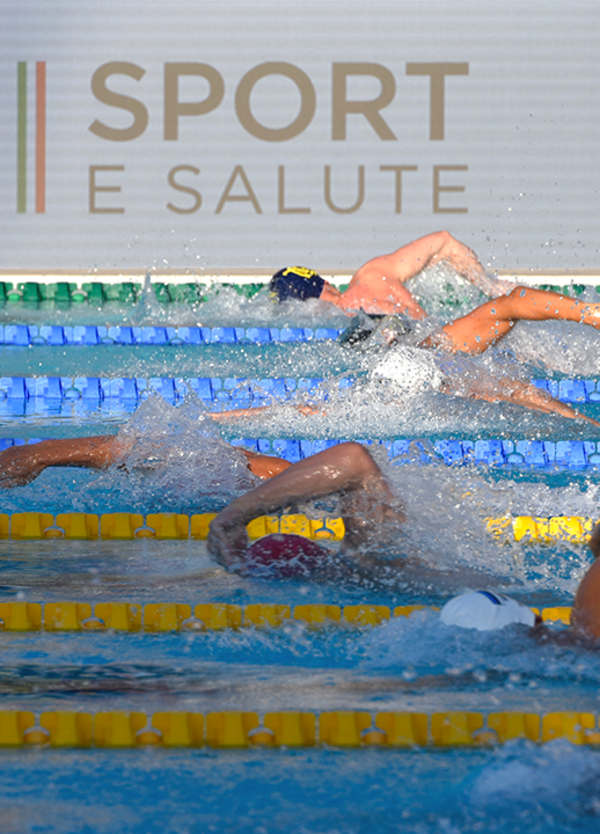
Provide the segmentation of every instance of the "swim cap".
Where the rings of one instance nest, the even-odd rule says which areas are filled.
[[[301,300],[320,297],[325,281],[313,270],[303,267],[285,267],[274,274],[270,283],[270,290],[280,302],[288,298],[297,298]]]
[[[536,621],[534,612],[529,608],[506,596],[485,590],[480,590],[463,594],[453,598],[444,605],[440,613],[440,619],[444,624],[482,631],[495,630],[501,629],[512,623],[519,623],[530,626],[534,626]]]
[[[244,572],[265,577],[282,577],[286,578],[308,576],[323,564],[323,560],[328,556],[327,551],[311,540],[305,537],[293,534],[271,534],[257,540],[247,549],[244,560]]]
[[[425,391],[438,389],[443,379],[443,375],[435,363],[435,357],[431,352],[418,348],[406,345],[401,345],[394,348],[387,353],[384,358],[377,362],[372,369],[373,376],[391,380],[403,394],[414,395]]]

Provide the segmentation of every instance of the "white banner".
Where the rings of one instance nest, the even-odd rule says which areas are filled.
[[[435,229],[446,228],[477,251],[484,263],[496,268],[580,269],[597,267],[600,123],[600,19],[597,2],[376,2],[281,2],[89,0],[5,0],[0,6],[0,265],[6,269],[181,269],[274,268],[296,262],[324,271],[353,270],[369,258]]]

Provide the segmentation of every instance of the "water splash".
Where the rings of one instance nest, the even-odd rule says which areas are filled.
[[[24,507],[56,511],[108,512],[113,511],[147,512],[170,511],[190,513],[208,511],[221,507],[239,494],[250,490],[258,481],[248,470],[244,455],[224,440],[202,404],[195,396],[191,396],[177,409],[158,396],[152,396],[144,401],[118,434],[118,441],[125,451],[121,459],[106,471],[99,473],[47,470],[32,484],[1,493],[4,512],[18,511]]]

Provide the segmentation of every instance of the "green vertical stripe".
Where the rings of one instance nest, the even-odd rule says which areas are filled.
[[[27,195],[26,193],[27,133],[27,62],[18,62],[18,93],[17,136],[17,210],[20,214],[26,212]]]

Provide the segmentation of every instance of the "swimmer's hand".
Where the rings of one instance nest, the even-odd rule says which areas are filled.
[[[248,545],[248,539],[245,522],[242,513],[235,505],[235,500],[219,513],[210,525],[207,543],[209,552],[216,558],[219,563],[228,568],[237,568],[243,563],[243,557]]]
[[[12,488],[25,485],[34,480],[46,467],[46,463],[38,453],[35,445],[31,446],[22,446],[10,447],[0,452],[0,488]]]

